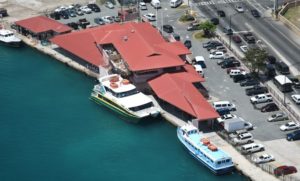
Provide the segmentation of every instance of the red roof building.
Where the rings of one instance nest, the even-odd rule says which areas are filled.
[[[194,86],[193,84],[194,80],[190,78],[190,73],[183,73],[179,77],[178,74],[171,74],[167,73],[160,76],[148,82],[153,90],[159,98],[183,111],[188,114],[200,121],[203,121],[215,119],[219,117],[219,114],[215,110]]]
[[[173,67],[182,66],[184,65],[184,61],[180,57],[181,55],[190,54],[191,52],[180,42],[166,42],[159,32],[148,23],[141,23],[129,22],[122,24],[111,24],[88,29],[54,37],[51,41],[55,44],[96,66],[105,64],[105,61],[103,57],[103,52],[100,50],[106,45],[113,45],[114,47],[128,66],[129,70],[133,72]]]
[[[49,18],[45,16],[37,16],[35,17],[34,17],[18,21],[15,22],[16,25],[21,27],[35,34],[52,31],[56,34],[61,34],[71,32],[72,29],[70,27],[63,24],[59,22]]]

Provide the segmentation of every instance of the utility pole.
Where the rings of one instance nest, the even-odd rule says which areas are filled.
[[[278,0],[274,0],[274,12],[276,19],[278,15],[278,13],[277,15],[278,11]]]

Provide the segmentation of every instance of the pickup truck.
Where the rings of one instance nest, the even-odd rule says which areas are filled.
[[[253,104],[263,103],[267,102],[271,102],[273,99],[271,95],[269,94],[260,94],[255,96],[254,96],[250,98],[250,102]]]
[[[255,95],[259,94],[268,93],[268,91],[266,87],[260,86],[253,86],[253,87],[245,89],[246,95],[251,96],[251,95]]]

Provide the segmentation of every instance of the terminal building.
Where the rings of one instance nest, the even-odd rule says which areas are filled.
[[[214,110],[201,93],[199,89],[201,82],[205,81],[203,77],[198,74],[191,65],[187,64],[187,57],[192,53],[179,41],[169,42],[162,37],[158,30],[153,27],[150,23],[144,23],[129,22],[120,24],[112,24],[96,27],[74,32],[56,36],[49,40],[57,46],[56,50],[69,56],[75,57],[74,60],[100,74],[110,73],[113,72],[118,73],[134,82],[140,90],[147,90],[155,95],[163,108],[175,116],[185,120],[196,119],[200,121],[212,120],[219,117],[218,113]]]

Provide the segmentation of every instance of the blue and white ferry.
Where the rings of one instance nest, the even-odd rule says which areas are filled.
[[[212,144],[210,142],[208,139],[203,137],[199,132],[197,128],[190,124],[186,124],[186,125],[177,128],[177,135],[179,139],[188,150],[192,156],[193,156],[199,161],[209,168],[212,172],[218,175],[224,174],[233,171],[234,167],[234,165],[230,156],[229,156],[224,152]]]

